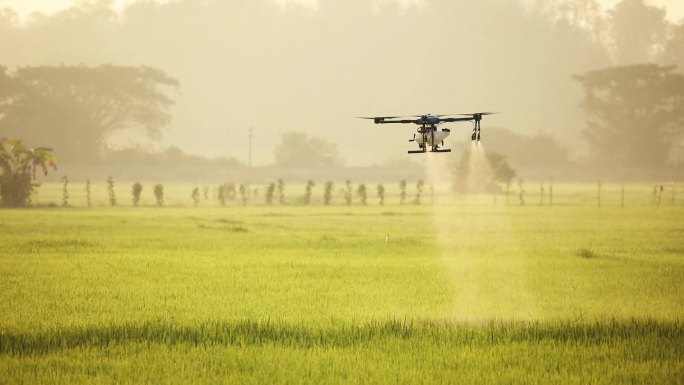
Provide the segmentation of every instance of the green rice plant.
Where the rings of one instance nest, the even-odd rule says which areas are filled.
[[[579,248],[576,253],[579,257],[587,259],[595,259],[599,258],[599,255],[590,249],[586,248]]]
[[[43,208],[28,210],[0,210],[0,383],[293,383],[345,384],[428,383],[496,384],[501,383],[681,384],[684,341],[684,280],[682,229],[684,206],[656,212],[649,203],[650,186],[633,186],[643,205],[622,209],[608,205],[595,210],[595,183],[580,186],[566,185],[560,190],[581,197],[576,202],[561,194],[555,207],[493,207],[486,199],[463,201],[445,194],[437,211],[411,205],[397,206],[278,206],[249,205],[225,211],[209,207],[184,207],[124,209],[58,210]],[[60,196],[59,182],[40,190],[41,202]],[[166,185],[168,194],[191,190],[191,185]]]
[[[138,182],[136,182],[132,187],[132,199],[133,205],[134,207],[138,207],[140,201],[143,188],[142,184]]]

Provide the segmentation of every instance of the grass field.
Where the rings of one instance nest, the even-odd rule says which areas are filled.
[[[494,204],[491,196],[468,200],[452,199],[435,206],[397,205],[394,199],[386,206],[311,206],[185,207],[92,207],[0,210],[0,383],[241,383],[483,383],[608,383],[681,384],[684,378],[684,212],[682,205],[654,207],[649,204],[651,186],[634,187],[629,206],[621,209],[613,191],[597,209],[593,186],[559,186],[556,207],[539,206],[531,195],[526,206]],[[60,201],[57,185],[40,192],[38,202]],[[120,199],[129,202],[128,187]]]

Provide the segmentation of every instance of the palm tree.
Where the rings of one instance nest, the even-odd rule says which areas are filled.
[[[36,170],[42,168],[44,175],[47,175],[49,166],[56,170],[56,166],[58,159],[53,153],[51,148],[42,147],[34,148],[28,148],[19,140],[4,138],[0,140],[0,169],[2,173],[0,176],[0,201],[3,206],[12,207],[17,207],[26,205],[34,188],[39,186],[31,182],[36,178]]]

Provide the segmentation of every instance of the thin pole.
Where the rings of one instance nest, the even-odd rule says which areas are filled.
[[[250,127],[249,130],[249,146],[248,165],[249,169],[253,168],[252,167],[252,139],[254,127]]]

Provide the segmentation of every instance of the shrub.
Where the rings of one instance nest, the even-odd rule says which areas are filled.
[[[91,184],[90,179],[87,179],[86,182],[86,186],[85,191],[86,189],[86,194],[87,206],[90,207],[91,207]]]
[[[238,189],[241,201],[243,206],[246,206],[248,198],[248,186],[244,184],[240,184]]]
[[[235,200],[236,196],[236,188],[234,183],[226,183],[224,187],[224,198],[227,200]]]
[[[352,204],[352,187],[351,182],[350,180],[346,180],[345,184],[346,188],[344,192],[344,196],[345,202],[348,206]]]
[[[61,179],[63,184],[62,195],[62,206],[64,207],[68,207],[69,205],[68,201],[69,197],[68,190],[68,177],[64,175]]]
[[[380,201],[379,203],[380,205],[384,205],[385,195],[385,189],[383,185],[384,184],[378,184],[377,187],[377,194]]]
[[[509,165],[506,157],[499,153],[493,152],[489,152],[485,155],[477,152],[465,151],[458,162],[453,164],[451,170],[453,181],[452,187],[455,192],[462,193],[497,193],[501,191],[501,184],[506,184],[511,181],[516,175],[515,170]]]
[[[306,185],[305,196],[304,194],[303,204],[308,205],[310,204],[312,195],[312,189],[315,185],[313,181],[312,180],[308,180]]]
[[[357,189],[357,195],[358,195],[362,205],[367,205],[367,193],[365,184],[360,184]]]
[[[32,183],[36,178],[36,171],[39,167],[46,176],[48,172],[48,166],[56,170],[56,165],[59,159],[52,154],[52,149],[43,147],[32,149],[25,147],[21,141],[5,138],[0,140],[0,169],[2,173],[0,176],[0,200],[3,205],[9,207],[18,207],[26,205],[29,202],[31,193],[40,185]]]
[[[107,188],[110,206],[116,206],[117,204],[114,188],[115,187],[113,178],[110,175],[107,179]]]
[[[196,207],[199,205],[200,199],[200,192],[198,187],[196,187],[192,190],[191,199],[192,197],[194,207]]]
[[[276,187],[275,183],[271,183],[267,186],[265,194],[265,201],[268,205],[272,204],[274,199]]]
[[[330,205],[332,201],[333,189],[334,191],[334,185],[332,181],[329,181],[325,183],[324,190],[324,195],[323,199],[324,205]]]
[[[154,194],[156,201],[157,206],[163,206],[164,204],[164,188],[162,184],[156,184],[154,187]]]
[[[282,179],[278,179],[276,187],[276,194],[278,198],[279,203],[281,204],[285,204],[285,197],[284,193],[285,187],[284,182]]]
[[[400,192],[400,204],[404,204],[406,197],[406,188],[407,184],[406,180],[402,180],[399,184]]]
[[[419,205],[421,204],[421,199],[423,191],[424,183],[424,181],[423,180],[419,180],[417,183],[416,188],[416,195],[414,200],[414,204]]]
[[[143,187],[139,182],[136,182],[132,187],[132,198],[133,204],[136,208],[139,204]]]
[[[217,196],[220,204],[221,206],[225,206],[226,202],[226,194],[225,185],[220,185],[218,188]]]

